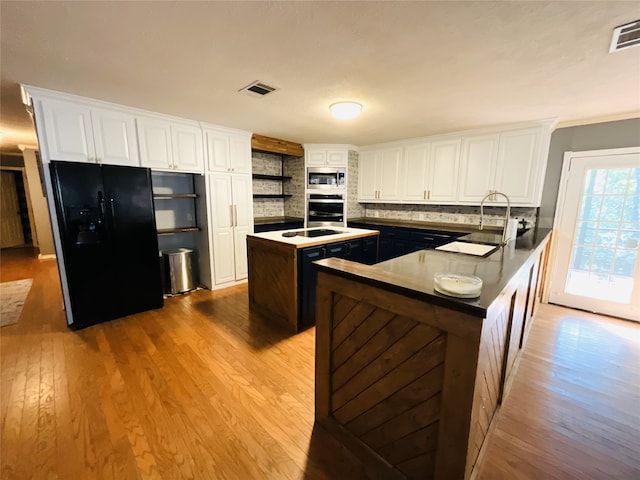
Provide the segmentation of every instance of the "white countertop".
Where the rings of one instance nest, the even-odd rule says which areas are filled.
[[[319,245],[357,238],[372,235],[378,234],[379,230],[374,230],[344,227],[320,227],[316,228],[300,229],[274,231],[259,233],[249,234],[249,236],[278,242],[294,246],[297,248],[303,248],[309,246]],[[323,228],[339,231],[342,233],[313,237],[298,236],[286,237],[282,234],[286,232],[298,232],[316,230]]]

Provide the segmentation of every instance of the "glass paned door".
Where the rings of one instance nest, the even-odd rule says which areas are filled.
[[[559,223],[557,250],[553,272],[550,296],[551,302],[631,319],[640,320],[640,281],[638,255],[640,244],[640,154],[628,154],[571,158],[571,165],[567,181],[566,193]]]

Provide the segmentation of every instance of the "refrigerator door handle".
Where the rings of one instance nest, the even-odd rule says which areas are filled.
[[[115,211],[115,207],[114,203],[115,203],[112,193],[109,196],[109,201],[111,218],[111,222],[112,228],[116,229],[116,224],[115,217],[116,219]]]
[[[102,191],[98,191],[97,195],[98,199],[98,203],[100,214],[100,219],[101,223],[104,223],[106,215],[105,206],[105,202],[104,195]]]

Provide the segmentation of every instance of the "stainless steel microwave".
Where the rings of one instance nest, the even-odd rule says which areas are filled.
[[[307,189],[344,189],[346,185],[346,172],[344,168],[320,167],[307,167]]]

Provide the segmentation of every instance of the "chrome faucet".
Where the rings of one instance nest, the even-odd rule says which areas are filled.
[[[506,199],[507,205],[506,213],[504,223],[502,236],[501,245],[506,245],[507,241],[506,240],[508,224],[510,216],[510,200],[506,194],[497,191],[493,191],[484,196],[480,204],[480,217],[479,230],[483,230],[483,209],[485,200],[492,196],[496,195],[500,195]]]

